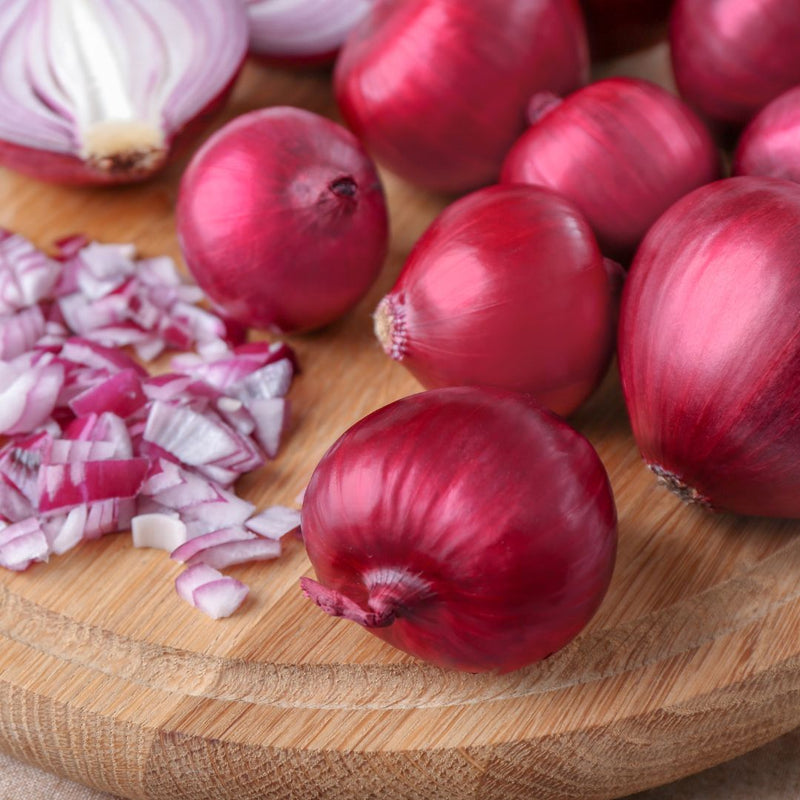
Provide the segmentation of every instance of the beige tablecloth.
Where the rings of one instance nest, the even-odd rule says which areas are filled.
[[[632,796],[624,800],[800,800],[800,730],[788,734],[761,748],[727,763],[668,785]],[[92,790],[22,764],[0,753],[0,800],[118,800],[114,796]]]

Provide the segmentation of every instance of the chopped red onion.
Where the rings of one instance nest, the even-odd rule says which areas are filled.
[[[76,415],[83,415],[93,413],[111,412],[122,418],[128,417],[146,404],[147,400],[142,387],[142,381],[137,371],[130,369],[123,369],[100,382],[88,388],[70,400],[69,406]]]
[[[24,570],[34,561],[46,561],[49,554],[49,548],[47,539],[38,520],[34,518],[29,518],[25,520],[7,525],[0,530],[0,566],[16,571]]]
[[[265,538],[255,537],[255,538],[226,542],[208,547],[198,552],[186,561],[187,564],[204,563],[216,569],[222,569],[234,565],[256,561],[276,559],[281,553],[281,547],[280,542]]]
[[[282,507],[254,514],[256,508],[228,488],[238,476],[260,466],[276,453],[287,415],[287,392],[298,366],[288,345],[263,342],[240,344],[241,330],[211,313],[190,305],[202,298],[197,287],[184,283],[171,258],[134,259],[133,248],[119,245],[92,245],[80,236],[59,242],[59,261],[47,260],[22,238],[0,233],[0,305],[0,382],[0,431],[9,437],[0,450],[0,565],[16,570],[112,532],[131,529],[134,546],[157,546],[188,562],[207,561],[218,568],[280,555],[280,536],[298,526],[298,513]],[[116,338],[158,351],[176,343],[199,351],[172,358],[173,373],[153,377],[128,354],[110,345]],[[248,588],[215,571],[197,592],[213,615],[238,606]]]
[[[184,541],[174,548],[170,555],[173,560],[183,563],[188,562],[196,556],[206,550],[219,545],[248,540],[256,538],[256,534],[241,526],[233,526],[212,531]]]
[[[44,424],[53,411],[64,379],[64,369],[59,363],[43,360],[35,364],[26,364],[18,358],[13,361],[0,363],[0,401],[0,434],[13,434],[28,433],[35,430]]]
[[[248,588],[239,581],[203,564],[198,564],[188,568],[176,578],[175,585],[177,593],[188,603],[214,618],[221,618],[229,616],[238,609],[248,594]]]
[[[273,506],[248,519],[245,523],[246,527],[261,536],[276,540],[300,527],[300,511],[282,506]]]
[[[187,531],[186,526],[177,516],[160,513],[151,513],[134,516],[131,523],[132,539],[134,547],[160,549],[171,553],[185,543],[187,538]]]
[[[32,349],[45,333],[46,321],[41,309],[37,304],[20,310],[14,314],[0,314],[0,360],[8,361],[23,353]]]
[[[28,241],[20,236],[0,229],[0,313],[5,314],[32,306],[44,299],[49,297],[58,280],[61,270],[60,265],[39,251]]]

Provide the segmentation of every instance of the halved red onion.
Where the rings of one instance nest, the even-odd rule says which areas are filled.
[[[0,6],[0,50],[4,53],[0,69],[0,163],[45,180],[75,183],[119,183],[147,178],[163,166],[178,136],[186,139],[203,119],[224,101],[246,54],[248,32],[244,5],[230,0],[139,0],[110,4],[93,0],[61,0],[51,3],[40,0],[8,0]]]
[[[198,564],[188,568],[176,578],[175,585],[177,593],[188,603],[214,618],[221,618],[229,616],[238,609],[248,594],[248,589],[243,583],[229,576],[225,576],[216,570],[203,564]]]
[[[374,0],[246,0],[250,25],[250,50],[252,54],[285,64],[305,64],[331,61],[352,28],[364,17]]]

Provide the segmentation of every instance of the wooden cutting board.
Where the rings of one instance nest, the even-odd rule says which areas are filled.
[[[495,800],[615,797],[677,778],[757,747],[800,723],[800,539],[797,524],[716,516],[684,506],[653,482],[632,441],[616,375],[612,370],[601,390],[572,422],[594,442],[610,474],[620,513],[620,552],[612,586],[598,614],[578,640],[545,662],[501,677],[441,671],[394,650],[353,624],[330,618],[301,596],[297,579],[312,572],[300,542],[292,538],[279,561],[229,570],[251,587],[251,598],[233,617],[215,622],[183,603],[172,590],[179,568],[162,552],[132,549],[128,534],[111,535],[20,574],[0,574],[0,748],[18,759],[123,797],[153,800],[399,798]],[[371,334],[370,312],[394,280],[412,244],[445,203],[386,175],[393,229],[391,255],[379,283],[354,313],[322,333],[292,338],[304,371],[292,389],[293,421],[278,460],[240,482],[240,493],[260,505],[293,502],[325,449],[350,425],[369,411],[420,388],[404,370],[384,357]],[[109,190],[60,189],[0,171],[0,223],[46,247],[60,236],[79,231],[99,240],[134,242],[145,255],[167,253],[178,258],[172,213],[182,161],[165,175],[147,186]],[[250,65],[222,121],[256,106],[290,103],[335,116],[327,75],[289,75]],[[665,75],[663,51],[616,65],[616,70]]]

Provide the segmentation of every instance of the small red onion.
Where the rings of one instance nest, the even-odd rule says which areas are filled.
[[[746,123],[763,107],[778,95],[800,83],[800,14],[794,0],[675,0],[670,21],[670,49],[675,80],[682,96],[703,115],[722,126],[737,127]]]
[[[372,5],[373,0],[245,0],[250,24],[250,53],[269,62],[289,66],[301,66],[328,63],[332,61],[352,28],[362,19]]]
[[[6,0],[0,9],[0,50],[4,54],[0,68],[0,163],[42,179],[73,183],[117,183],[146,178],[162,167],[178,139],[190,137],[205,118],[223,102],[241,66],[247,47],[247,18],[243,4],[229,0],[148,0],[111,4],[90,0],[61,0],[57,2]]]
[[[668,16],[673,0],[581,0],[585,14],[593,60],[623,55],[649,46],[666,37]]]
[[[354,30],[339,54],[334,77],[337,102],[347,123],[378,160],[400,176],[416,184],[439,191],[462,192],[495,181],[505,153],[524,128],[525,109],[532,94],[546,89],[561,94],[574,90],[588,79],[588,48],[583,20],[577,0],[442,0],[377,0],[371,12]]]
[[[761,110],[744,131],[735,152],[733,169],[735,175],[755,175],[768,176],[800,182],[800,86],[781,95]]]
[[[508,671],[546,657],[564,646],[588,623],[607,590],[613,568],[616,548],[616,514],[610,487],[602,462],[586,439],[525,396],[482,388],[439,389],[407,397],[377,411],[354,425],[330,448],[313,473],[302,506],[302,536],[319,582],[302,578],[303,591],[329,613],[354,620],[394,646],[437,665],[470,671]]]
[[[177,213],[179,240],[188,267],[209,298],[234,319],[246,325],[288,333],[323,327],[349,311],[367,291],[382,267],[388,249],[388,220],[383,189],[373,164],[352,134],[332,121],[302,109],[279,107],[244,114],[215,134],[193,158],[181,182]]]
[[[408,368],[426,388],[470,384],[487,385],[527,392],[560,415],[570,414],[592,393],[606,372],[613,349],[617,302],[616,279],[612,279],[587,222],[572,204],[551,190],[527,185],[503,185],[479,190],[450,205],[421,237],[409,257],[394,287],[378,306],[375,316],[375,331],[387,354]]]
[[[571,199],[593,227],[602,251],[614,259],[628,261],[651,224],[675,201],[693,189],[720,177],[720,158],[710,134],[696,115],[679,99],[661,87],[647,81],[628,78],[612,78],[590,84],[559,103],[548,105],[508,153],[502,169],[502,181],[546,186]]]
[[[705,186],[677,202],[651,229],[636,256],[623,292],[618,350],[622,383],[635,438],[646,462],[659,478],[683,498],[741,514],[800,518],[800,425],[800,284],[797,277],[800,260],[800,184],[762,177],[736,177]]]

